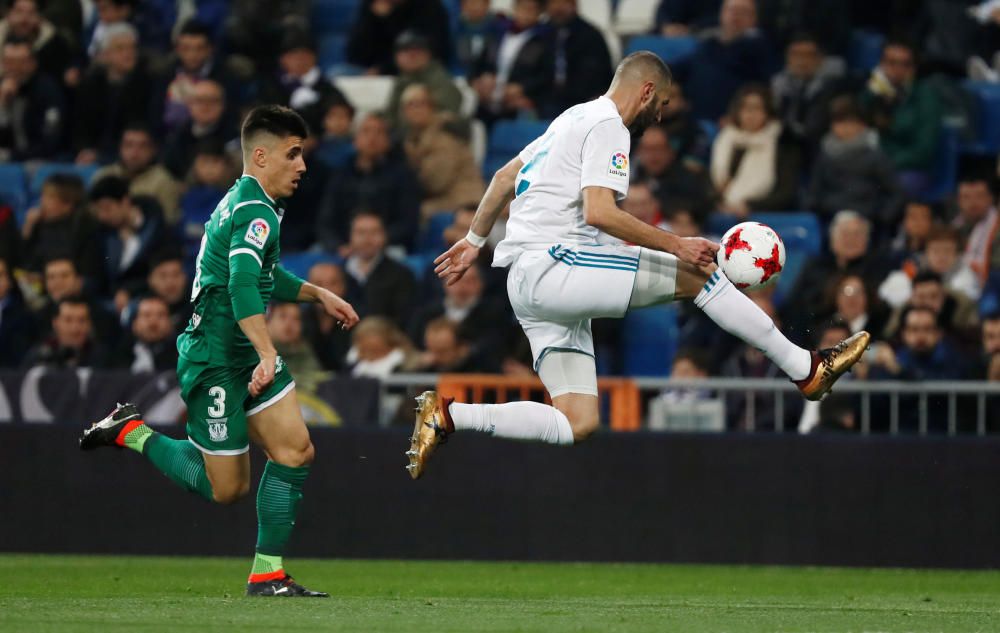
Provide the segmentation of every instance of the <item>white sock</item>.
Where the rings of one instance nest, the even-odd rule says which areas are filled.
[[[765,312],[731,283],[720,270],[716,270],[696,297],[693,302],[720,327],[760,350],[793,380],[800,380],[807,377],[811,369],[811,352],[792,344],[779,330]]]
[[[566,416],[556,408],[536,402],[525,401],[500,404],[472,404],[454,403],[450,405],[449,412],[457,430],[470,430],[488,433],[493,436],[519,440],[542,442],[554,444],[572,444],[574,440],[572,429]]]

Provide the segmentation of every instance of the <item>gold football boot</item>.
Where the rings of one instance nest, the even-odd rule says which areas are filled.
[[[415,425],[410,447],[406,454],[409,459],[409,463],[406,467],[412,479],[418,479],[424,472],[428,460],[438,445],[446,442],[449,434],[454,432],[454,425],[448,412],[448,407],[452,402],[453,398],[443,398],[435,391],[426,391],[416,398],[417,403]]]
[[[858,361],[869,345],[871,335],[866,331],[860,331],[837,344],[836,346],[812,352],[812,364],[810,374],[804,379],[794,382],[806,399],[815,401],[820,400],[829,393],[834,384],[842,374],[851,369]]]

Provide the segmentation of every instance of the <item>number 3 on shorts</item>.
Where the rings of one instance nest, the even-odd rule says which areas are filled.
[[[226,392],[224,388],[220,386],[213,386],[208,391],[209,396],[213,398],[213,404],[207,408],[209,417],[215,418],[222,417],[225,412],[225,408]]]

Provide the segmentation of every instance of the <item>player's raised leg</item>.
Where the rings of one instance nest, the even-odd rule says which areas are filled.
[[[259,405],[251,404],[248,414],[250,438],[267,452],[268,460],[259,484],[257,499],[258,535],[254,562],[248,581],[247,596],[328,597],[328,594],[309,590],[296,583],[284,570],[283,557],[292,533],[302,497],[302,487],[314,458],[314,450],[292,385],[291,389],[281,389],[274,393],[264,393],[258,399]]]

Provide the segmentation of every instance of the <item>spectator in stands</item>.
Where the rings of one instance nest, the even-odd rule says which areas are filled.
[[[450,20],[446,10],[440,0],[363,0],[357,20],[352,27],[347,44],[347,58],[349,62],[367,70],[368,74],[392,74],[396,72],[392,49],[387,44],[395,41],[403,31],[412,30],[421,33],[430,42],[435,59],[446,65],[450,60],[451,54]]]
[[[718,25],[719,13],[723,0],[660,0],[656,13],[656,31],[667,37],[678,37],[691,35]]]
[[[729,123],[723,127],[713,143],[711,165],[711,177],[722,200],[720,206],[722,211],[737,218],[746,218],[751,211],[769,210],[773,211],[795,209],[800,169],[800,151],[796,143],[784,130],[782,123],[776,119],[769,94],[764,86],[752,85],[742,88],[734,97],[730,108]]]
[[[670,213],[678,209],[686,209],[702,219],[714,208],[715,192],[706,172],[689,162],[680,160],[679,153],[675,145],[675,139],[669,135],[665,127],[658,125],[649,126],[640,139],[636,153],[637,163],[632,175],[632,184],[644,184],[657,198],[660,208]]]
[[[155,296],[163,300],[168,307],[172,328],[175,334],[180,334],[187,326],[193,311],[193,306],[190,300],[190,286],[188,274],[184,270],[182,257],[178,251],[166,249],[152,255],[149,265],[150,270],[146,280],[146,284],[150,295]]]
[[[324,370],[339,371],[344,369],[347,354],[351,346],[351,333],[343,329],[336,320],[317,304],[303,304],[302,309],[302,325],[304,336],[309,342],[316,356]],[[308,274],[308,282],[328,290],[341,297],[347,297],[347,283],[343,269],[336,264],[329,262],[319,262],[310,268]]]
[[[22,242],[21,231],[18,225],[18,219],[12,207],[0,197],[0,259],[6,262],[11,270],[20,266],[20,261],[22,254]]]
[[[309,23],[311,10],[313,3],[299,0],[279,0],[275,1],[251,1],[225,2],[225,47],[229,53],[249,58],[252,62],[255,70],[262,76],[270,74],[275,68],[277,59],[280,53],[282,39],[289,28],[303,30]],[[204,4],[205,0],[198,0],[199,5]]]
[[[756,26],[757,12],[754,0],[724,0],[719,13],[719,29],[710,33],[700,41],[693,54],[673,65],[676,75],[682,83],[696,113],[699,117],[717,120],[725,114],[728,105],[740,87],[749,82],[766,82],[776,68],[774,56],[770,45]]]
[[[449,113],[440,111],[431,92],[421,84],[411,84],[404,92],[401,99],[404,127],[407,131],[403,145],[409,166],[416,175],[424,195],[421,207],[421,217],[425,220],[437,213],[452,210],[460,206],[477,204],[485,190],[480,170],[469,146],[456,129],[457,122]]]
[[[826,57],[817,39],[809,34],[798,34],[787,44],[784,69],[771,78],[771,88],[778,116],[787,130],[794,136],[809,158],[830,124],[830,100],[837,87],[837,80],[843,73],[843,64]]]
[[[904,205],[902,224],[900,224],[899,231],[890,244],[891,264],[902,268],[911,276],[915,274],[924,249],[927,237],[931,230],[935,217],[934,209],[927,203],[917,200],[911,200]]]
[[[981,291],[978,278],[961,258],[961,238],[954,228],[935,224],[931,229],[926,239],[924,250],[913,260],[904,264],[902,268],[891,273],[879,288],[879,294],[893,307],[901,307],[909,301],[914,288],[911,279],[915,279],[923,272],[930,272],[942,281],[947,290],[974,319],[974,304],[979,298]]]
[[[105,270],[104,278],[110,291],[115,295],[115,307],[119,313],[123,310],[130,296],[136,294],[144,286],[148,273],[149,256],[160,248],[163,243],[165,232],[163,214],[157,202],[152,198],[130,195],[126,180],[115,176],[107,176],[95,182],[89,194],[94,212],[103,229],[102,241]]]
[[[494,297],[484,296],[484,276],[479,266],[472,266],[461,279],[450,287],[441,282],[444,294],[442,302],[426,303],[418,309],[409,323],[408,332],[412,341],[424,341],[424,333],[429,323],[440,318],[444,318],[458,325],[460,338],[478,352],[490,352],[497,356],[502,353],[501,347],[508,337],[511,324],[506,302]]]
[[[353,157],[354,151],[351,131],[355,113],[354,107],[349,102],[331,99],[323,103],[323,114],[322,127],[323,133],[313,154],[325,169],[341,168],[348,164]]]
[[[1000,40],[1000,7],[995,0],[981,0],[977,6],[967,9],[967,15],[975,21],[974,34],[970,39],[969,44],[975,47],[977,54],[961,61],[965,63],[967,72],[970,79],[978,81],[1000,82],[1000,54],[998,54],[996,42]]]
[[[981,342],[980,354],[974,375],[976,379],[1000,380],[1000,375],[991,374],[991,369],[997,366],[997,362],[1000,357],[1000,314],[987,315],[982,319]]]
[[[25,305],[24,301],[14,281],[11,268],[7,261],[0,257],[0,367],[7,368],[17,367],[34,338],[34,323],[30,312]]]
[[[77,175],[57,173],[48,177],[42,185],[40,201],[38,206],[28,211],[22,228],[24,239],[25,264],[27,269],[34,272],[41,272],[45,262],[56,257],[65,257],[71,259],[81,274],[93,280],[99,271],[101,253],[96,234],[98,227],[92,216],[81,206],[85,193],[83,182]]]
[[[888,40],[884,46],[880,63],[874,70],[861,96],[862,103],[879,134],[881,147],[893,162],[900,175],[900,180],[904,190],[913,195],[920,195],[930,183],[930,171],[933,166],[940,136],[942,109],[940,101],[931,86],[916,78],[916,51],[908,44],[898,40]]]
[[[820,320],[842,323],[850,330],[850,335],[862,330],[868,330],[875,339],[881,338],[889,315],[886,306],[874,295],[874,290],[868,287],[859,275],[847,274],[833,280],[828,286],[830,291],[827,304],[832,310],[831,316]]]
[[[875,343],[872,347],[872,358],[869,378],[875,380],[883,379],[904,380],[960,380],[966,377],[966,364],[962,357],[944,337],[936,314],[931,308],[914,306],[906,309],[902,315],[901,344],[896,349],[885,343]]]
[[[669,102],[661,109],[661,120],[659,124],[667,133],[681,161],[691,168],[703,169],[709,164],[711,145],[711,141],[705,129],[696,118],[679,82],[673,81],[669,89]]]
[[[501,118],[511,118],[522,114],[529,115],[538,113],[538,108],[552,87],[553,73],[553,41],[550,27],[541,21],[543,7],[542,0],[515,0],[511,22],[500,39],[488,45],[474,66],[469,81],[479,97],[478,117],[489,123]]]
[[[377,316],[369,316],[361,320],[352,330],[352,346],[347,357],[351,375],[383,379],[398,371],[405,371],[412,367],[415,361],[415,353],[410,342],[398,327],[389,319]]]
[[[962,294],[949,289],[944,283],[940,274],[929,270],[925,270],[917,274],[912,283],[912,291],[906,304],[902,305],[893,314],[886,325],[886,334],[891,337],[899,330],[906,309],[912,307],[926,308],[933,311],[937,317],[939,325],[945,333],[960,342],[974,342],[978,332],[978,317],[975,304]]]
[[[490,10],[490,0],[461,0],[456,35],[456,61],[463,74],[468,74],[484,49],[493,44],[501,37],[505,29],[505,19]]]
[[[15,0],[9,3],[9,9],[5,17],[0,23],[0,43],[16,40],[27,42],[32,51],[39,70],[58,82],[62,83],[73,61],[73,52],[69,42],[42,13],[39,0]]]
[[[603,94],[610,82],[613,72],[610,53],[603,35],[594,25],[580,17],[577,10],[577,0],[546,0],[546,10],[553,33],[554,47],[553,82],[540,107],[541,117],[554,118],[573,105],[592,100]]]
[[[857,426],[852,406],[843,406],[851,402],[844,403],[832,393],[822,401],[808,401],[803,404],[803,410],[799,420],[798,429],[799,433],[804,434],[815,432],[838,431],[855,431]],[[851,329],[842,321],[835,320],[826,324],[816,338],[816,349],[831,348],[852,334]],[[841,380],[853,380],[859,372],[854,372],[842,376]],[[863,367],[864,359],[858,363]]]
[[[186,105],[190,117],[168,136],[163,149],[163,164],[177,180],[184,180],[192,167],[197,149],[203,142],[214,142],[224,147],[228,144],[236,145],[239,133],[230,118],[226,116],[226,94],[222,84],[208,77],[195,83],[188,89]]]
[[[647,426],[652,430],[710,430],[720,430],[725,427],[722,418],[722,405],[714,396],[710,389],[694,387],[668,387],[660,392],[648,405],[648,418]],[[682,379],[697,380],[710,377],[711,356],[703,349],[688,347],[679,349],[674,355],[670,375],[671,379]],[[703,413],[699,409],[699,403],[715,401],[718,408],[710,413]]]
[[[415,286],[413,275],[407,267],[385,256],[386,231],[380,214],[369,211],[361,211],[355,215],[352,221],[345,269],[348,274],[346,298],[362,316],[376,315],[385,316],[401,327],[411,312]]]
[[[199,143],[193,158],[188,179],[188,186],[180,201],[180,215],[179,228],[193,270],[193,263],[200,248],[200,242],[204,233],[204,226],[232,183],[236,173],[230,156],[219,142],[209,139]]]
[[[158,112],[159,108],[153,108],[153,81],[138,55],[138,37],[135,28],[125,22],[107,25],[100,39],[99,64],[95,64],[87,73],[81,82],[74,108],[75,127],[73,137],[77,163],[84,164],[112,160],[125,127],[136,122],[151,124],[151,112]]]
[[[387,113],[393,126],[401,129],[405,134],[409,126],[403,101],[403,96],[407,88],[413,85],[423,85],[439,110],[450,114],[457,118],[461,116],[462,95],[456,86],[451,75],[442,63],[433,57],[430,43],[425,36],[413,31],[404,31],[395,41],[395,59],[399,73],[394,82],[393,89],[388,102]]]
[[[851,97],[845,96],[834,100],[830,106],[831,129],[823,138],[819,155],[813,167],[808,192],[805,199],[805,206],[819,215],[825,225],[839,209],[854,209],[870,220],[880,235],[886,234],[896,223],[902,198],[892,163],[879,147],[877,133],[866,125],[859,109]]]
[[[97,20],[93,25],[86,39],[85,46],[88,55],[96,60],[101,56],[102,48],[111,36],[115,27],[122,24],[128,24],[132,19],[138,0],[97,0],[96,5]],[[138,31],[135,32],[138,38]]]
[[[1000,214],[995,203],[995,195],[987,178],[976,175],[971,175],[962,178],[959,186],[957,199],[959,212],[953,223],[958,228],[966,243],[964,260],[978,276],[981,282],[985,282],[991,270],[1000,268],[1000,241],[996,238],[1000,227]]]
[[[162,99],[163,116],[162,123],[166,130],[171,132],[182,128],[187,124],[192,115],[190,111],[195,94],[195,89],[201,82],[211,81],[217,85],[220,92],[230,83],[219,60],[215,57],[211,34],[207,26],[192,18],[185,23],[176,34],[174,49],[176,59],[160,82],[158,100]]]
[[[129,124],[123,131],[119,148],[118,161],[99,170],[94,176],[95,183],[108,177],[115,177],[126,181],[129,195],[133,197],[143,196],[155,199],[166,221],[172,225],[176,225],[180,218],[179,202],[181,186],[161,163],[157,162],[157,145],[152,133],[148,127],[142,124]]]
[[[434,373],[500,373],[499,363],[491,360],[494,356],[477,351],[463,335],[459,325],[445,317],[440,317],[431,321],[426,325],[423,337],[425,351],[418,356],[414,369],[418,371]]]
[[[26,41],[8,37],[2,45],[0,80],[0,161],[22,161],[36,159],[55,159],[62,148],[66,113],[64,97],[56,81],[39,70],[32,48]]]
[[[663,216],[659,199],[654,195],[650,186],[643,179],[630,184],[627,198],[622,201],[621,208],[633,216],[649,225],[665,230],[669,230],[669,225]]]
[[[78,296],[65,298],[59,301],[55,315],[51,322],[52,335],[29,351],[22,363],[22,367],[28,368],[42,365],[57,368],[72,368],[83,367],[102,368],[106,365],[107,354],[103,345],[95,339],[91,320],[89,303]]]
[[[85,287],[84,279],[79,273],[72,260],[65,258],[56,258],[46,262],[44,266],[43,287],[46,295],[35,306],[40,333],[47,333],[52,320],[56,315],[59,302],[66,298],[78,296],[85,297],[90,309],[90,318],[99,340],[105,340],[118,333],[117,317],[103,307],[103,302],[100,297],[84,295]]]
[[[350,225],[352,214],[359,209],[373,210],[380,215],[388,235],[388,244],[409,246],[418,230],[419,218],[420,192],[416,179],[406,164],[390,153],[391,146],[388,123],[384,116],[370,112],[362,118],[357,127],[354,138],[355,158],[347,166],[331,170],[328,175],[323,201],[317,213],[316,234],[322,247],[329,252],[345,254],[344,246],[350,238]]]
[[[293,303],[274,303],[267,310],[267,330],[279,355],[295,378],[297,384],[301,383],[308,391],[313,391],[323,369],[314,351],[303,336],[303,328],[302,317],[298,305]]]
[[[167,303],[158,296],[149,296],[140,299],[132,322],[129,336],[123,337],[112,359],[111,365],[116,368],[127,369],[133,372],[159,372],[175,370],[178,357],[176,345],[176,333],[172,326]]]

